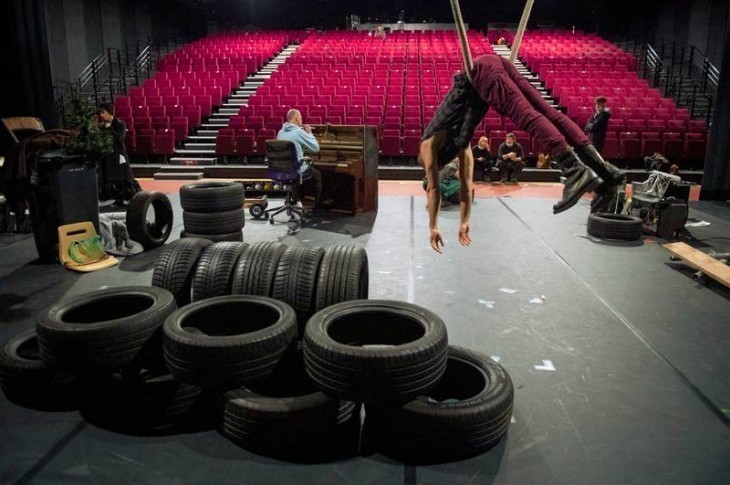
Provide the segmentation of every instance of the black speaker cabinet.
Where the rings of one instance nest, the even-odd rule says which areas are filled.
[[[682,200],[676,200],[660,205],[658,212],[658,219],[656,231],[657,236],[664,239],[673,239],[679,230],[683,229],[688,219],[688,206],[686,201]]]

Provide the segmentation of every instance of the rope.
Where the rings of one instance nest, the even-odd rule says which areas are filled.
[[[533,5],[534,5],[534,0],[527,0],[518,29],[514,42],[512,46],[510,57],[510,63],[514,63],[517,57],[521,43],[523,35],[527,25]]]
[[[473,62],[468,42],[467,35],[458,0],[450,0],[451,5],[454,18],[458,34],[460,39],[462,51],[465,72],[469,81],[473,84],[472,78]]]

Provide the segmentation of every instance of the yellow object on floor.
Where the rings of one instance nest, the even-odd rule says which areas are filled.
[[[101,245],[100,239],[92,223],[87,221],[78,223],[63,225],[58,228],[59,242],[59,260],[64,267],[78,272],[90,272],[108,268],[119,264],[118,259],[105,253]]]

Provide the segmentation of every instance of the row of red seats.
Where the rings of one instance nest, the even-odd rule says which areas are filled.
[[[170,129],[161,129],[157,130],[151,129],[141,129],[139,130],[128,130],[125,137],[125,145],[128,153],[146,157],[153,155],[170,156],[174,154],[175,150],[175,141],[176,135],[174,130]]]
[[[342,106],[347,109],[353,106],[362,106],[367,109],[371,107],[377,108],[392,105],[403,105],[404,109],[409,108],[419,109],[423,106],[430,105],[437,105],[444,96],[436,94],[424,95],[404,94],[400,93],[396,94],[391,93],[387,95],[379,94],[366,95],[366,94],[348,96],[340,95],[336,96],[326,95],[305,95],[275,96],[271,95],[252,98],[249,107],[261,107],[261,111],[264,115],[268,108],[285,105],[294,108],[301,106]]]
[[[266,140],[275,139],[278,130],[268,129],[261,129],[257,131],[250,129],[244,129],[224,128],[219,130],[216,139],[215,151],[217,156],[241,156],[264,155],[266,151]]]
[[[666,132],[661,134],[654,132],[645,132],[640,134],[635,132],[621,132],[618,136],[613,132],[609,132],[602,152],[605,157],[610,159],[621,158],[633,160],[652,155],[656,152],[660,152],[672,162],[683,161],[703,161],[706,155],[707,139],[700,133],[689,133],[683,134]]]
[[[164,108],[164,113],[160,111],[148,111],[146,117],[142,111],[137,117],[132,114],[117,113],[117,116],[125,122],[130,128],[138,125],[146,126],[146,120],[150,120],[150,126],[153,121],[163,120],[187,119],[189,129],[198,126],[202,123],[203,116],[201,106],[197,105],[173,105],[171,106],[163,106],[158,108]],[[117,110],[124,108],[118,107]],[[152,107],[156,109],[159,107]]]

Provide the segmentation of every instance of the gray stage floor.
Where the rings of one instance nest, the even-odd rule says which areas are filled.
[[[630,245],[595,241],[585,236],[587,202],[561,215],[552,216],[550,199],[479,198],[473,210],[473,246],[461,248],[456,241],[458,210],[443,211],[441,226],[448,243],[443,255],[436,254],[427,246],[427,217],[423,197],[381,197],[378,214],[325,219],[289,237],[284,226],[248,220],[245,231],[247,241],[272,240],[311,245],[356,244],[366,248],[370,259],[370,297],[411,301],[437,312],[447,323],[450,343],[474,349],[499,359],[511,375],[515,386],[514,420],[505,438],[490,452],[465,461],[432,466],[408,467],[376,453],[319,464],[289,463],[243,451],[213,431],[161,437],[137,437],[113,433],[84,422],[77,412],[46,413],[20,408],[0,397],[0,483],[47,483],[454,484],[514,483],[608,484],[625,483],[689,484],[730,483],[730,379],[726,378],[730,369],[730,290],[716,283],[699,284],[682,264],[672,262],[654,238]],[[61,297],[107,286],[149,283],[155,251],[126,260],[118,268],[88,275],[73,274],[53,265],[36,265],[32,238],[0,239],[0,336],[3,340],[34,323],[33,314]],[[706,243],[726,250],[730,233],[727,205],[699,205],[690,214],[713,225],[692,232]]]

